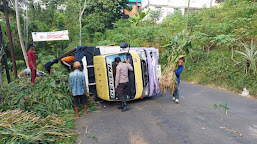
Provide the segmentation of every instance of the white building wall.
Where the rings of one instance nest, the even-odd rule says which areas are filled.
[[[188,0],[141,0],[142,9],[144,12],[148,10],[148,9],[153,10],[161,9],[162,11],[162,16],[160,19],[157,23],[158,23],[162,22],[164,18],[168,15],[173,13],[175,9],[175,8],[179,8],[182,12],[183,14],[185,10],[188,6]],[[190,0],[190,2],[189,7],[191,8],[200,9],[206,7],[206,8],[210,8],[210,7],[215,5],[215,0]]]

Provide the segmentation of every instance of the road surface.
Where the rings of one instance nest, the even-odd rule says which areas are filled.
[[[76,130],[81,133],[76,142],[78,144],[162,144],[257,144],[257,100],[250,98],[244,97],[231,93],[220,90],[194,84],[182,82],[180,86],[180,104],[175,104],[170,95],[160,95],[150,98],[146,98],[142,100],[138,100],[129,102],[131,110],[123,112],[114,107],[117,103],[103,102],[99,112],[92,112],[87,116],[83,116],[77,121]],[[229,109],[227,116],[223,108],[218,108],[216,109],[210,105],[217,104],[223,104],[226,103]]]

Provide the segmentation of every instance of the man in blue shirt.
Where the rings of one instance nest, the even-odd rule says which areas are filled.
[[[73,103],[76,113],[76,119],[79,118],[78,109],[79,103],[79,99],[80,101],[80,102],[84,107],[85,111],[85,115],[87,115],[88,114],[87,109],[87,99],[86,95],[87,95],[86,87],[86,83],[84,73],[79,70],[81,67],[81,65],[79,61],[75,62],[73,67],[74,69],[74,70],[69,76],[69,85],[70,95],[73,96]]]
[[[173,71],[175,72],[177,79],[177,84],[178,84],[176,89],[175,90],[173,94],[173,98],[172,99],[177,103],[179,103],[179,89],[178,89],[180,82],[180,74],[182,73],[183,69],[183,67],[184,57],[183,57],[179,59],[178,64],[178,69],[176,70],[174,69]]]

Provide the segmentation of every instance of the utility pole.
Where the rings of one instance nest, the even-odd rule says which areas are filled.
[[[188,24],[188,20],[189,10],[190,4],[190,0],[188,0],[187,14],[186,24],[186,28],[185,35],[187,34]]]
[[[17,70],[15,58],[14,49],[12,38],[10,26],[9,19],[7,11],[6,2],[6,0],[2,0],[4,8],[5,19],[7,27],[7,31],[10,47],[12,60],[14,73],[15,77],[16,80],[17,77]]]

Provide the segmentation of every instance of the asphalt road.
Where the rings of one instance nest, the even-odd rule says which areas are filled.
[[[189,83],[182,82],[180,86],[180,104],[175,104],[172,100],[170,95],[160,95],[153,97],[129,102],[131,110],[123,112],[114,107],[117,103],[103,102],[99,112],[91,112],[88,116],[84,116],[77,120],[76,129],[81,133],[76,142],[76,143],[81,144],[167,144],[257,144],[257,100],[240,96],[239,95],[207,87]],[[218,108],[216,109],[209,105],[218,104],[222,104],[227,103],[229,110],[227,116],[223,108]]]

